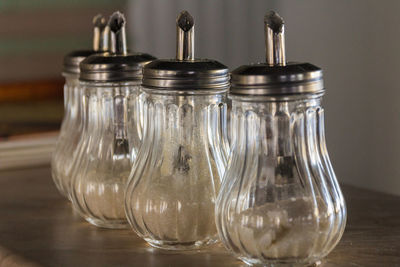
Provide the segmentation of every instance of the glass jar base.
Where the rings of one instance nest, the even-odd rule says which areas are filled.
[[[238,258],[243,261],[245,263],[250,266],[254,266],[275,267],[313,267],[318,266],[321,264],[321,260],[303,262],[301,261],[295,262],[297,261],[283,261],[275,260],[277,261],[264,262],[257,259],[241,257]]]
[[[196,250],[204,248],[217,242],[219,240],[215,239],[209,239],[201,241],[187,242],[164,241],[149,239],[149,238],[145,238],[143,239],[147,242],[152,246],[156,248],[168,250],[182,251],[187,250]]]
[[[91,224],[98,227],[102,228],[113,229],[129,229],[130,227],[127,221],[126,220],[112,221],[106,222],[102,220],[97,219],[88,217],[84,218]]]

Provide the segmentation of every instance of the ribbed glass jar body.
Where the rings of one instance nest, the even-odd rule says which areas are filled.
[[[320,96],[308,97],[295,96],[280,100],[232,96],[232,132],[231,155],[217,203],[216,214],[216,221],[220,237],[225,246],[239,258],[249,264],[259,264],[267,266],[294,266],[314,263],[329,253],[339,241],[345,228],[346,218],[346,209],[344,200],[327,153],[324,130],[324,115]]]
[[[52,176],[57,188],[62,195],[69,198],[70,188],[70,173],[73,161],[73,155],[77,149],[78,144],[83,130],[82,117],[82,91],[79,85],[78,76],[70,74],[65,74],[66,82],[64,86],[64,116],[55,150],[52,155],[51,166]]]
[[[225,170],[226,160],[226,135],[224,131],[226,120],[226,92],[211,93],[206,91],[194,90],[192,95],[179,95],[177,91],[168,90],[158,91],[154,90],[146,90],[144,101],[144,139],[137,160],[132,169],[126,193],[125,206],[127,217],[134,231],[153,246],[166,249],[176,250],[195,249],[218,241],[214,215],[215,202]]]
[[[139,116],[138,109],[139,84],[133,82],[125,83],[92,83],[80,82],[84,92],[84,100],[87,104],[87,115],[79,150],[76,155],[71,184],[72,192],[72,201],[75,208],[85,219],[96,226],[108,228],[127,228],[128,226],[124,210],[124,192],[131,168],[141,144],[139,136],[138,118]]]

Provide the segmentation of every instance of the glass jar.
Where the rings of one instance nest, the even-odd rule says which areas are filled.
[[[215,150],[218,145],[217,118],[226,110],[225,97],[225,92],[213,94],[199,90],[193,95],[177,95],[177,91],[165,90],[161,93],[145,89],[147,94],[144,104],[146,132],[137,162],[134,166],[126,195],[127,215],[134,230],[153,246],[171,249],[190,249],[213,243],[217,240],[217,233],[214,220],[215,199],[219,191],[224,164],[218,157],[223,155]]]
[[[80,100],[81,90],[79,89],[78,82],[76,75],[65,74],[66,82],[64,86],[64,117],[61,125],[60,132],[56,145],[55,150],[53,153],[51,163],[51,168],[53,180],[57,188],[62,195],[68,198],[68,181],[66,173],[67,173],[71,166],[70,156],[74,152],[80,137],[81,114],[80,110],[81,106]]]
[[[93,50],[84,50],[71,52],[64,57],[63,75],[66,81],[64,87],[64,117],[61,125],[60,132],[55,149],[52,156],[51,165],[52,178],[57,188],[62,195],[70,199],[70,181],[74,155],[79,148],[78,143],[81,138],[83,129],[83,115],[84,109],[82,99],[82,91],[79,85],[79,64],[87,57],[96,53],[108,50],[108,47],[103,45],[103,37],[105,26],[105,20],[102,15],[98,15],[93,18],[94,27]]]
[[[320,96],[299,98],[295,96],[279,101],[267,98],[260,102],[260,97],[232,96],[232,120],[235,139],[232,143],[232,156],[218,200],[216,218],[222,241],[230,250],[247,263],[254,264],[268,263],[272,264],[285,263],[289,264],[302,263],[313,263],[325,256],[334,248],[340,239],[344,230],[346,218],[346,211],[344,201],[327,153],[324,129],[324,112],[320,102]]]
[[[187,42],[193,42],[193,18],[186,12],[182,12],[178,18],[178,53],[176,59],[166,60],[156,60],[146,65],[143,72],[144,108],[144,139],[136,162],[133,166],[127,188],[125,206],[128,219],[134,231],[151,245],[162,249],[180,250],[200,248],[217,241],[217,233],[214,216],[215,202],[225,170],[226,154],[222,144],[227,141],[223,130],[226,117],[226,94],[229,84],[229,76],[227,67],[215,61],[193,58],[193,50],[185,51],[184,55],[179,55],[180,48]],[[179,40],[179,34],[187,36]]]
[[[346,209],[344,200],[327,152],[324,129],[324,111],[321,105],[321,98],[324,92],[321,70],[316,66],[306,63],[285,63],[274,51],[273,65],[264,63],[242,66],[232,72],[232,84],[229,96],[232,100],[232,131],[231,156],[217,202],[216,213],[216,221],[219,234],[223,243],[229,250],[246,263],[267,266],[301,266],[315,263],[328,254],[340,240],[346,224]],[[279,27],[273,27],[275,41],[274,46],[278,47],[284,36],[275,36],[282,33],[283,29]],[[280,20],[276,13],[269,13],[273,18],[275,23]],[[271,25],[267,16],[266,29]]]
[[[81,85],[84,90],[85,100],[88,104],[88,114],[85,132],[83,138],[82,151],[72,183],[73,202],[76,209],[91,223],[98,226],[113,228],[125,227],[127,223],[124,211],[124,192],[127,179],[141,143],[138,137],[137,119],[138,115],[136,111],[140,85],[136,82],[104,83],[82,82]]]
[[[143,65],[155,58],[147,54],[128,54],[126,49],[125,36],[125,19],[121,13],[117,12],[110,17],[109,25],[114,43],[111,47],[111,53],[98,54],[86,58],[80,65],[81,71],[80,78],[81,86],[84,91],[84,101],[87,107],[83,137],[81,139],[79,152],[75,156],[75,163],[71,181],[72,201],[74,207],[82,217],[95,226],[107,228],[124,228],[128,227],[124,209],[124,193],[127,180],[133,163],[136,159],[137,152],[141,144],[140,136],[141,132],[139,121],[139,109],[138,102]]]

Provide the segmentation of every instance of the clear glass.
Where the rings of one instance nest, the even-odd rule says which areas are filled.
[[[70,180],[70,173],[73,161],[73,155],[77,149],[78,144],[83,130],[82,119],[82,91],[79,86],[78,75],[65,75],[66,79],[66,82],[64,86],[64,116],[55,150],[53,153],[51,163],[51,168],[53,180],[57,188],[61,194],[69,199],[70,187],[69,188]]]
[[[226,144],[226,103],[226,92],[212,94],[199,90],[193,90],[194,95],[180,95],[175,91],[165,91],[147,90],[143,99],[144,111],[144,140],[136,162],[132,169],[126,192],[125,205],[126,212],[129,222],[136,233],[154,247],[173,250],[180,250],[197,249],[217,241],[217,232],[214,217],[215,203],[225,169],[226,163],[226,152],[222,144]]]
[[[326,147],[324,129],[324,113],[319,95],[312,98],[291,97],[284,100],[237,97],[232,97],[232,133],[231,155],[217,202],[216,213],[216,223],[221,240],[228,249],[247,264],[270,266],[300,266],[315,263],[328,254],[338,243],[344,231],[347,213],[344,200],[329,159]]]
[[[71,183],[72,201],[75,209],[90,223],[97,226],[107,228],[129,228],[124,211],[124,192],[131,168],[141,144],[140,135],[138,105],[139,87],[138,83],[81,83],[84,93],[84,101],[87,108],[82,138],[79,145],[80,148],[75,157]]]

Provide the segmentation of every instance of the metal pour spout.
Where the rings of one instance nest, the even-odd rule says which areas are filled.
[[[177,41],[176,52],[176,59],[184,61],[185,60],[194,60],[194,20],[192,16],[186,11],[182,11],[177,18],[176,22],[177,28],[177,38],[176,43]]]
[[[94,31],[93,40],[93,50],[96,51],[104,51],[108,49],[108,39],[107,42],[106,49],[104,49],[104,31],[106,27],[106,20],[100,13],[93,18]]]
[[[117,11],[112,14],[109,20],[108,25],[110,32],[110,38],[111,36],[110,45],[110,52],[118,54],[127,54],[126,29],[125,31],[125,28],[126,20],[124,16],[121,12]]]
[[[286,66],[285,47],[284,24],[283,19],[274,11],[270,11],[264,16],[265,30],[266,56],[266,62],[271,66],[279,65],[277,66]]]
[[[102,33],[101,34],[100,51],[109,51],[110,47],[110,28],[107,24],[103,29]]]

